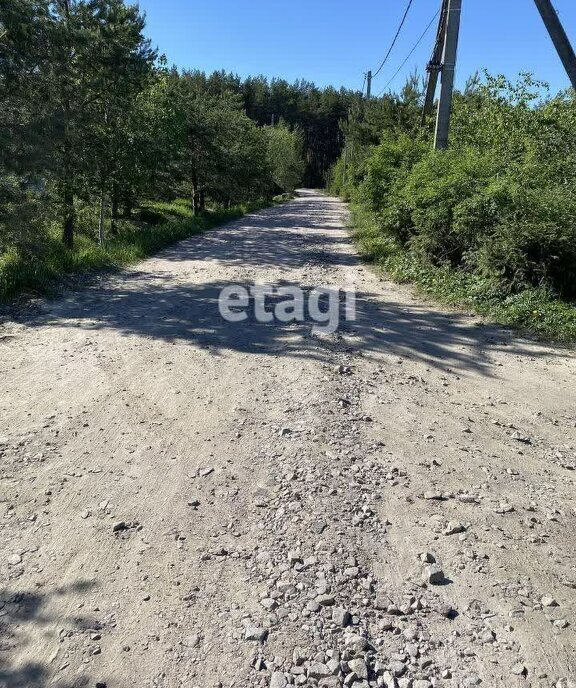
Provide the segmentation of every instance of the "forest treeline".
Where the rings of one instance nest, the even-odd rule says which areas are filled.
[[[213,74],[170,68],[144,35],[145,19],[136,6],[117,0],[3,0],[0,8],[0,293],[6,296],[24,286],[33,286],[49,274],[106,263],[105,251],[137,240],[142,244],[151,224],[160,224],[163,219],[191,218],[290,192],[299,184],[319,187],[341,152],[344,137],[339,124],[359,95],[343,89],[319,88],[304,80],[294,83],[262,77],[241,78],[220,71]]]
[[[576,339],[576,251],[576,103],[571,90],[552,97],[528,74],[511,83],[502,77],[475,77],[455,96],[450,150],[432,151],[433,122],[421,122],[423,80],[413,75],[402,90],[366,101],[359,92],[260,76],[245,78],[219,71],[212,74],[170,67],[144,35],[145,19],[136,7],[119,0],[4,0],[0,5],[0,299],[26,289],[44,289],[53,277],[137,260],[163,245],[294,190],[297,185],[328,188],[352,201],[358,238],[365,253],[397,278],[412,281],[445,299],[546,334]]]
[[[358,237],[365,254],[396,278],[412,282],[450,302],[474,307],[477,311],[530,330],[565,339],[576,339],[576,100],[572,90],[550,97],[546,85],[536,81],[531,75],[524,74],[514,81],[488,75],[470,79],[465,89],[455,95],[450,146],[447,151],[433,151],[433,121],[422,124],[423,83],[411,76],[399,97],[372,100],[344,126],[348,144],[331,172],[331,190],[352,201]]]

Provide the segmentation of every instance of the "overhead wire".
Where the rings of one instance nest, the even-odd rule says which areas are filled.
[[[407,6],[399,26],[392,42],[382,62],[378,68],[373,74],[374,79],[380,72],[386,63],[394,47],[401,32],[411,7],[413,3],[413,0],[408,0]]]
[[[408,54],[397,70],[394,74],[386,84],[382,90],[378,95],[379,98],[387,89],[390,85],[395,79],[428,33],[441,12],[439,9],[432,18],[429,23]]]

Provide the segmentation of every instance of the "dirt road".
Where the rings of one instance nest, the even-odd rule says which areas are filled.
[[[420,688],[432,686],[575,686],[576,666],[575,356],[570,352],[531,342],[467,316],[422,303],[404,289],[381,280],[358,261],[345,228],[346,209],[339,201],[306,191],[294,202],[259,213],[173,247],[134,268],[57,301],[45,302],[33,316],[5,323],[0,332],[0,576],[0,686],[14,688],[93,686],[112,688],[300,685]],[[217,300],[223,286],[255,283],[358,288],[357,322],[344,322],[335,334],[312,334],[312,323],[228,323],[219,316]]]

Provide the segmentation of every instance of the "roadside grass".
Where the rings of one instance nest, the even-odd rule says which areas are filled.
[[[379,228],[374,217],[367,211],[357,206],[352,206],[352,226],[353,236],[364,259],[370,262],[397,282],[413,284],[422,293],[432,296],[441,302],[451,306],[469,309],[496,323],[514,327],[544,339],[565,343],[576,343],[576,304],[558,298],[548,289],[543,287],[526,289],[517,293],[507,293],[490,279],[445,266],[439,267],[424,263],[413,254],[401,248]]]
[[[286,202],[295,198],[295,194],[287,192],[274,196],[272,200],[276,203],[281,203]]]
[[[269,205],[267,201],[261,201],[236,205],[226,209],[215,209],[194,218],[189,201],[178,199],[171,203],[152,202],[144,204],[136,216],[140,219],[133,221],[123,220],[119,222],[119,232],[115,235],[110,235],[103,247],[99,245],[93,229],[88,232],[81,227],[75,238],[75,245],[72,250],[66,249],[60,239],[60,231],[55,222],[49,225],[38,249],[26,255],[13,248],[0,254],[0,302],[5,302],[23,293],[34,294],[49,294],[57,292],[59,287],[71,279],[98,272],[115,270],[143,259],[169,245]],[[142,221],[146,216],[150,221]]]

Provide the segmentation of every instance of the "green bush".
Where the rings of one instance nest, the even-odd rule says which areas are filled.
[[[576,297],[576,199],[572,193],[560,188],[527,191],[518,198],[514,213],[498,226],[497,230],[486,238],[475,257],[478,270],[485,274],[494,274],[512,291],[518,291],[527,286],[545,286],[566,297]]]
[[[70,276],[117,268],[142,259],[173,243],[225,222],[241,217],[248,212],[265,207],[268,202],[258,201],[212,211],[200,216],[175,219],[145,226],[124,222],[120,234],[109,237],[104,246],[99,246],[94,236],[86,233],[78,233],[74,248],[70,250],[61,243],[59,230],[56,224],[47,230],[41,245],[36,252],[25,251],[14,245],[0,253],[0,301],[5,301],[22,292],[51,293]],[[172,207],[177,203],[167,204]]]
[[[39,190],[35,190],[31,182],[13,175],[0,175],[0,254],[14,247],[19,251],[28,254],[34,253],[42,245],[45,235],[45,228],[44,224],[46,211],[43,195]]]
[[[471,304],[481,312],[496,314],[500,320],[551,334],[556,322],[564,337],[575,330],[575,308],[557,298],[576,298],[576,102],[571,94],[538,103],[535,88],[541,87],[526,74],[514,85],[501,78],[487,77],[484,84],[456,97],[451,147],[445,151],[432,151],[431,141],[392,129],[383,133],[380,144],[373,146],[349,176],[346,191],[356,205],[355,217],[362,229],[356,234],[364,254],[376,261],[398,279],[411,281],[449,301]],[[342,174],[341,161],[332,176],[335,180]]]
[[[414,166],[425,157],[429,149],[428,145],[424,140],[412,138],[404,134],[384,139],[379,145],[375,147],[365,163],[365,174],[355,198],[372,211],[378,214],[388,211],[389,195],[394,189],[400,189],[406,182]]]

